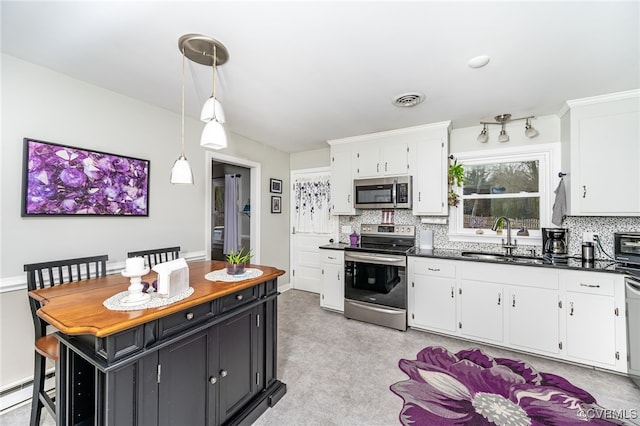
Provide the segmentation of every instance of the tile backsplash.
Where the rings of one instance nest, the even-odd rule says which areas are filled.
[[[610,217],[568,216],[561,227],[569,229],[569,254],[573,256],[580,256],[583,232],[593,232],[599,235],[605,255],[601,250],[596,249],[596,259],[607,259],[607,255],[613,256],[613,232],[640,231],[640,217]],[[413,216],[410,210],[395,210],[394,223],[398,225],[415,225],[417,230],[426,229],[432,229],[434,236],[434,248],[476,251],[480,250],[493,251],[501,251],[497,244],[449,241],[448,234],[448,225],[428,224],[421,223],[420,217]],[[381,223],[382,210],[363,210],[361,215],[353,216],[340,216],[339,223],[341,230],[343,226],[349,226],[360,234],[360,224],[370,224]],[[524,246],[516,249],[516,254],[528,254],[532,246]],[[349,243],[348,233],[340,233],[339,241]],[[542,240],[536,251],[541,254]]]

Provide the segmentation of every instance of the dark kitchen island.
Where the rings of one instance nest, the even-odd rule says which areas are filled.
[[[44,303],[38,315],[59,330],[60,357],[56,365],[57,425],[217,425],[251,424],[286,393],[286,385],[277,379],[277,278],[285,272],[272,267],[253,265],[247,266],[263,271],[260,277],[233,282],[211,281],[204,278],[206,273],[224,268],[224,262],[214,261],[189,262],[189,276],[193,294],[182,300],[163,307],[115,312],[103,306],[104,300],[129,288],[129,279],[117,274],[29,292],[30,296]],[[148,282],[156,278],[154,274],[142,278]]]

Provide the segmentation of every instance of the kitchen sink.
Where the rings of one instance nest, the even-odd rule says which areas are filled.
[[[486,252],[477,252],[467,251],[461,253],[461,256],[475,259],[480,260],[498,261],[505,262],[521,263],[530,264],[544,264],[545,262],[543,258],[536,257],[522,256],[518,256],[514,255],[508,256],[503,254]]]

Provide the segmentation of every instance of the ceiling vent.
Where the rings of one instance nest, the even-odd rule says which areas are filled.
[[[425,95],[421,93],[416,92],[414,93],[407,93],[396,96],[393,101],[393,104],[398,107],[413,107],[423,102],[425,98]]]

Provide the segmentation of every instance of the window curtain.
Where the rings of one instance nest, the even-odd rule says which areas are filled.
[[[230,174],[225,174],[224,217],[224,235],[223,254],[228,254],[231,250],[236,251],[239,249],[240,241],[238,217],[239,207],[239,193],[240,175]]]
[[[295,212],[294,223],[296,228],[296,232],[317,233],[329,233],[333,231],[333,226],[335,219],[331,214],[330,181],[330,174],[313,177],[299,177],[294,180],[294,192]]]

